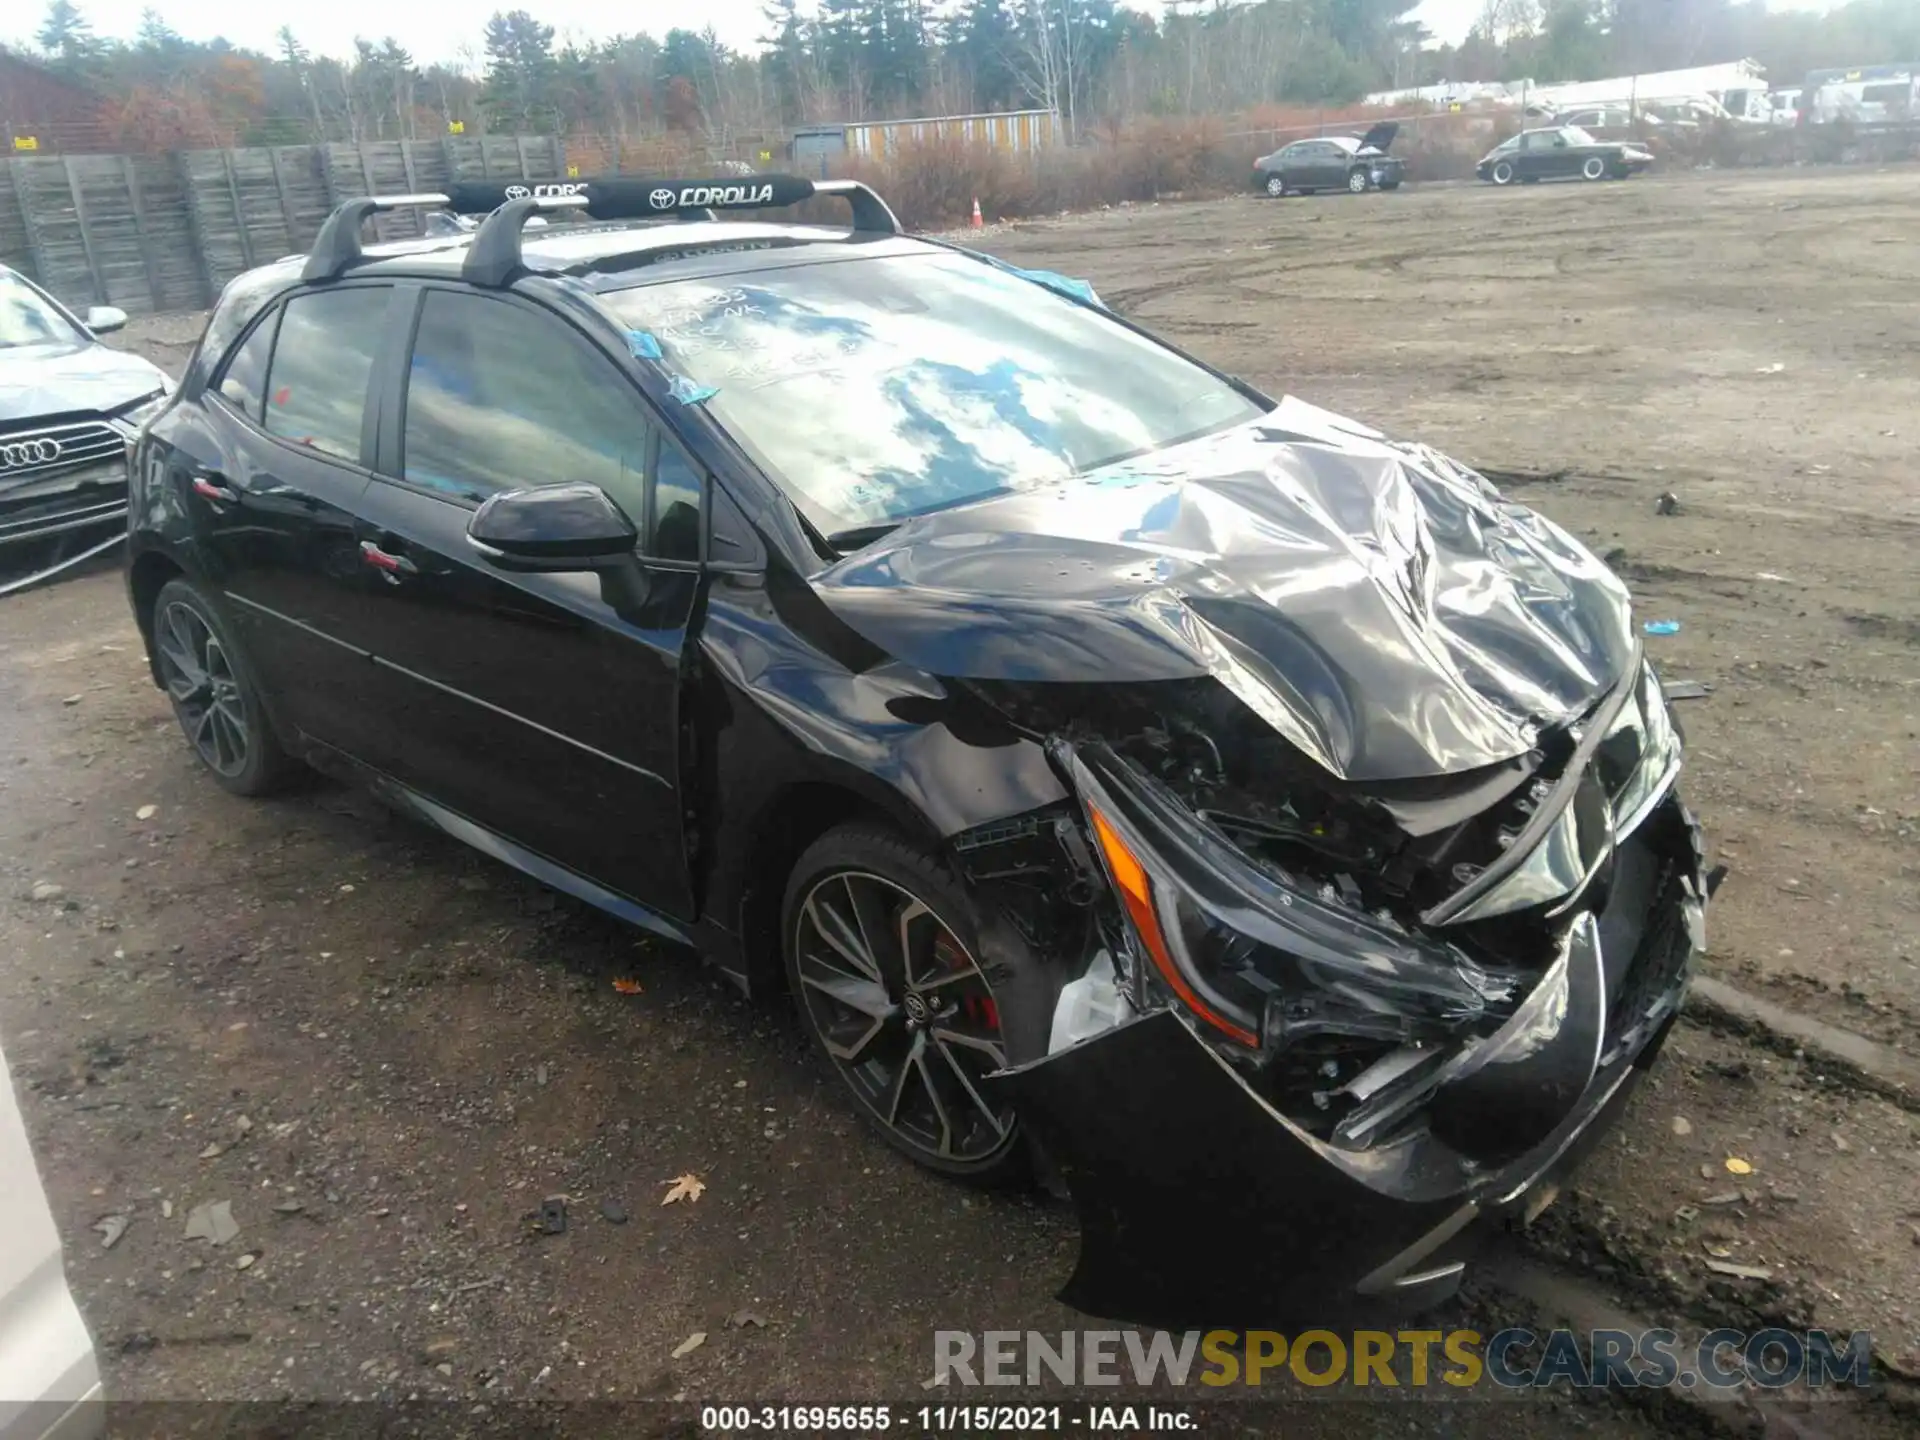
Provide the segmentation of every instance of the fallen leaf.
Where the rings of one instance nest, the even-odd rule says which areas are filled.
[[[1769,1267],[1745,1265],[1721,1260],[1709,1259],[1706,1263],[1706,1268],[1711,1272],[1736,1278],[1763,1280],[1771,1279],[1773,1272]]]
[[[1729,1156],[1724,1163],[1724,1167],[1729,1173],[1737,1175],[1747,1175],[1753,1173],[1754,1167],[1751,1163],[1739,1157]]]
[[[642,985],[636,980],[622,977],[614,979],[612,983],[616,992],[629,995],[642,993]]]
[[[728,1316],[727,1322],[730,1327],[737,1328],[764,1328],[766,1321],[755,1312],[742,1309]]]
[[[93,1227],[102,1234],[102,1249],[111,1249],[124,1234],[130,1222],[130,1217],[123,1214],[108,1214],[97,1221]]]
[[[225,1147],[216,1141],[208,1144],[199,1154],[199,1158],[205,1160],[214,1159],[224,1153]]]
[[[1684,1117],[1675,1115],[1671,1121],[1671,1128],[1674,1135],[1683,1137],[1689,1135],[1692,1130],[1691,1122]]]
[[[682,1359],[702,1346],[707,1338],[706,1332],[695,1332],[690,1335],[671,1352],[671,1358]]]
[[[667,1193],[661,1202],[662,1206],[674,1204],[684,1199],[689,1203],[696,1202],[704,1192],[706,1187],[703,1181],[694,1173],[686,1173],[669,1182],[664,1182],[668,1187]]]
[[[136,812],[136,819],[142,821],[149,820],[157,814],[157,805],[147,804],[138,808]]]

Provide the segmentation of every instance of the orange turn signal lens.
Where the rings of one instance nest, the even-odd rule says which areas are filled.
[[[1244,1027],[1220,1015],[1199,996],[1173,960],[1158,919],[1151,882],[1143,865],[1097,807],[1087,806],[1095,835],[1130,919],[1157,970],[1183,1003],[1197,1016],[1245,1046],[1258,1047],[1258,1038]]]

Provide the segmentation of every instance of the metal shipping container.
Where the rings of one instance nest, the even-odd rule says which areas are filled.
[[[1032,153],[1061,139],[1057,116],[1049,110],[1020,111],[854,123],[844,126],[847,152],[867,158],[883,158],[901,145],[937,139],[957,139],[1015,153]]]

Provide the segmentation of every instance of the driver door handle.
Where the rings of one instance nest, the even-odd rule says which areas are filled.
[[[407,555],[388,552],[373,540],[362,540],[360,544],[363,562],[367,565],[383,572],[391,579],[400,576],[410,576],[419,574],[418,566]]]
[[[195,493],[205,499],[217,504],[238,505],[241,499],[240,493],[225,483],[225,478],[216,472],[194,472],[191,477],[191,487]]]

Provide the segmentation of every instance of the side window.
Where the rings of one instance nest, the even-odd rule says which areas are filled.
[[[261,424],[269,360],[281,315],[277,311],[258,323],[227,360],[216,388],[220,396],[256,424]]]
[[[700,478],[670,444],[659,441],[641,400],[624,376],[552,318],[491,298],[433,289],[426,296],[411,358],[405,411],[403,475],[407,482],[475,502],[501,490],[580,482],[600,485],[643,531],[643,551],[663,558],[698,559],[700,538]],[[649,449],[657,452],[658,497],[648,507]]]
[[[702,484],[699,475],[674,445],[663,437],[659,443],[654,483],[653,542],[646,552],[658,558],[691,561],[700,559],[701,507]]]
[[[381,337],[390,289],[356,287],[298,295],[284,305],[268,375],[262,425],[272,435],[358,463],[368,383]]]

